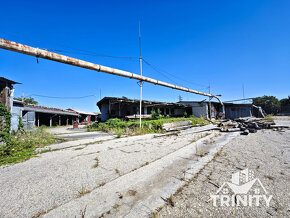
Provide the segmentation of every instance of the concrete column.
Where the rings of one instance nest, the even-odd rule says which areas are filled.
[[[68,116],[66,116],[66,125],[68,125]]]
[[[52,125],[52,115],[50,113],[50,128]]]
[[[39,128],[39,112],[37,115],[37,125]]]
[[[61,126],[61,116],[59,114],[59,126]]]

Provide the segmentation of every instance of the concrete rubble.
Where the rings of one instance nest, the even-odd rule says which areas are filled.
[[[247,117],[245,118],[239,118],[232,120],[227,120],[221,121],[218,125],[220,131],[223,132],[237,132],[241,131],[242,136],[243,135],[247,135],[250,133],[255,133],[259,130],[264,129],[271,129],[275,130],[282,131],[283,128],[289,128],[289,126],[283,125],[276,125],[274,121],[270,121],[260,118],[251,117]]]

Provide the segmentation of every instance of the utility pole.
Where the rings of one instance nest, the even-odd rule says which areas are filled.
[[[243,96],[243,100],[244,98],[245,100],[244,88],[244,84],[242,84]],[[244,99],[244,104],[245,102],[245,101]]]
[[[209,97],[209,119],[211,119],[211,103],[210,100],[211,102],[211,97]],[[210,87],[210,83],[208,88],[209,90],[209,95],[211,92]]]
[[[24,102],[24,91],[22,91],[22,102]]]
[[[141,119],[142,113],[142,89],[143,81],[141,80],[139,81],[140,85],[139,83],[140,89],[140,104],[139,108],[140,106],[139,119],[139,125],[141,129],[142,127],[142,117]],[[142,63],[141,48],[141,37],[140,24],[140,20],[139,22],[139,45],[140,55],[139,59],[140,67],[140,74],[142,77]]]

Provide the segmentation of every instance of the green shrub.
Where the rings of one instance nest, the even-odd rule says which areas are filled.
[[[53,144],[59,142],[59,140],[63,141],[64,140],[54,138],[52,135],[44,131],[42,131],[44,130],[40,128],[38,129],[27,131],[19,131],[16,133],[10,135],[10,146],[6,148],[5,152],[0,153],[0,165],[6,164],[9,163],[15,163],[29,159],[32,156],[36,154],[35,149],[39,147],[42,147],[46,145]]]
[[[114,132],[118,134],[121,132],[121,134],[133,135],[142,134],[152,133],[163,132],[163,125],[164,123],[168,123],[180,121],[190,120],[192,121],[192,125],[196,126],[198,124],[204,125],[208,122],[203,118],[187,117],[189,118],[164,118],[164,116],[159,115],[154,118],[148,119],[142,119],[142,127],[140,130],[139,125],[139,120],[135,120],[123,121],[119,119],[116,118],[107,120],[106,122],[96,123],[92,123],[94,124],[87,126],[88,131],[95,131]]]

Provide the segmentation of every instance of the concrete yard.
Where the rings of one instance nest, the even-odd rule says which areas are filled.
[[[239,210],[225,210],[213,208],[207,202],[209,195],[218,189],[213,184],[221,185],[222,182],[230,179],[230,175],[240,169],[251,168],[255,171],[265,186],[273,196],[273,207],[265,209],[261,208],[247,211],[242,210],[242,216],[257,215],[260,209],[264,216],[271,215],[289,216],[289,153],[290,136],[288,130],[284,132],[276,132],[269,130],[262,130],[257,133],[246,136],[241,136],[237,133],[221,133],[213,131],[198,131],[209,129],[212,125],[200,127],[183,130],[176,135],[163,136],[155,134],[120,138],[110,135],[99,135],[98,137],[81,139],[50,146],[57,151],[44,153],[25,162],[0,168],[0,199],[6,199],[0,201],[0,217],[83,217],[101,217],[135,217],[162,216],[166,217],[215,216],[224,216],[238,214]],[[171,197],[174,202],[174,207],[166,203]],[[222,148],[221,156],[215,155]],[[273,176],[273,180],[269,180],[267,176]],[[209,178],[213,183],[207,182]]]

